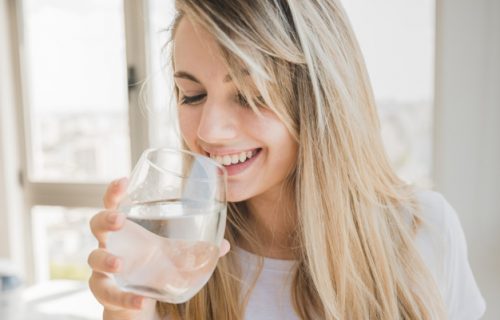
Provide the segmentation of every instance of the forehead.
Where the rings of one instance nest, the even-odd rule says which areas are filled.
[[[207,73],[211,74],[221,72],[227,72],[227,68],[223,62],[222,55],[218,44],[212,34],[198,24],[195,23],[187,17],[183,17],[180,22],[175,33],[174,42],[174,68],[176,71],[181,70],[196,74]]]

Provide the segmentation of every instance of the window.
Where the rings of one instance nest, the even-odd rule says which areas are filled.
[[[136,38],[144,39],[144,35],[130,32],[131,24],[138,20],[140,12],[132,6],[141,8],[143,2],[126,2],[122,0],[90,1],[64,0],[24,0],[11,3],[14,8],[19,45],[21,89],[23,98],[19,127],[23,129],[23,184],[27,201],[25,217],[28,249],[26,251],[27,279],[31,287],[23,293],[21,310],[26,309],[32,318],[61,314],[88,319],[99,319],[102,307],[92,297],[87,287],[90,270],[87,264],[87,255],[97,246],[88,226],[88,221],[98,210],[107,183],[113,179],[128,175],[135,150],[145,149],[148,145],[133,135],[146,120],[130,121],[137,107],[136,95],[128,86],[128,70],[142,68],[135,65],[134,54],[145,50],[144,46],[131,53],[126,43],[138,42]]]
[[[365,0],[342,1],[350,19],[364,55],[377,102],[382,126],[382,133],[388,154],[400,176],[407,181],[428,187],[431,185],[432,149],[432,128],[434,72],[434,34],[435,0],[408,1],[388,0],[381,1]]]
[[[170,35],[169,31],[174,17],[174,1],[153,0],[148,1],[148,30],[149,56],[150,61],[149,66],[148,79],[146,84],[150,89],[150,94],[151,102],[147,105],[150,112],[150,142],[152,146],[179,146],[180,138],[175,121],[172,121],[175,111],[170,108],[171,104],[174,100],[173,93],[173,84],[168,75],[168,71],[169,58],[165,49]]]
[[[31,212],[33,227],[33,237],[36,272],[38,281],[65,279],[81,281],[86,281],[90,275],[91,271],[87,264],[87,258],[89,253],[97,247],[97,242],[91,233],[88,226],[91,217],[100,210],[97,208],[71,208],[52,206],[34,206]]]
[[[127,85],[123,4],[121,0],[93,1],[61,0],[23,0],[22,29],[24,41],[24,59],[27,126],[28,172],[30,181],[103,182],[128,174],[130,168],[130,153],[129,146]]]
[[[101,198],[107,183],[112,179],[127,175],[138,154],[149,146],[173,145],[178,142],[178,133],[172,125],[168,105],[172,96],[172,87],[164,67],[167,58],[162,50],[173,18],[173,1],[151,0],[130,1],[116,0],[25,0],[7,1],[17,15],[17,28],[23,102],[18,125],[22,130],[23,182],[28,204],[24,218],[30,245],[26,259],[31,282],[39,284],[27,294],[27,301],[42,314],[71,314],[83,319],[96,319],[100,317],[99,307],[86,288],[86,279],[89,273],[85,258],[96,245],[88,229],[88,221],[101,205]],[[403,178],[424,185],[430,181],[433,67],[434,2],[430,0],[401,2],[395,1],[350,0],[344,2],[365,56],[375,92],[383,125],[383,134],[390,157]],[[140,99],[138,91],[127,86],[145,78],[144,99]],[[146,138],[142,137],[146,123],[149,130]],[[149,116],[144,115],[144,107],[150,111]]]

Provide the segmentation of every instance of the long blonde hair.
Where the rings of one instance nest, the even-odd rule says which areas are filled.
[[[256,111],[258,102],[252,99],[248,74],[262,97],[262,103],[278,115],[298,142],[297,166],[288,180],[294,196],[297,213],[296,238],[296,268],[294,272],[291,296],[296,313],[303,319],[440,319],[444,317],[443,304],[436,285],[417,252],[413,240],[420,223],[417,202],[412,188],[399,179],[390,165],[383,147],[374,98],[360,50],[344,10],[337,0],[176,0],[178,13],[173,32],[181,19],[187,17],[210,32],[218,43],[233,80]],[[241,292],[240,278],[241,272],[237,256],[230,253],[219,261],[213,276],[201,292],[188,302],[180,305],[158,304],[158,314],[183,319],[199,319],[228,320],[243,319],[247,294]],[[250,214],[243,203],[230,203],[226,238],[236,247],[238,238],[251,239],[255,235],[246,224],[246,215]]]

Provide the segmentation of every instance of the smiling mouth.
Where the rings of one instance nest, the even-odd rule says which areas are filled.
[[[227,167],[240,164],[245,163],[256,156],[262,149],[258,148],[253,150],[244,151],[236,153],[221,155],[212,154],[208,154],[209,157],[225,167]]]

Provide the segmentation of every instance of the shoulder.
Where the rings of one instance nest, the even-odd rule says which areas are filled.
[[[478,288],[468,260],[466,239],[457,213],[450,203],[438,192],[427,190],[419,190],[415,193],[420,209],[419,216],[422,222],[415,238],[415,244],[425,263],[433,275],[435,280],[438,285],[448,310],[449,319],[477,319],[484,313],[485,307],[484,300]]]
[[[451,251],[452,246],[465,246],[465,242],[460,239],[463,235],[461,226],[455,211],[442,194],[429,190],[416,190],[415,195],[418,205],[418,216],[420,220],[420,224],[415,237],[415,243],[427,266],[434,272],[446,268],[445,263],[448,261],[442,257]]]
[[[414,241],[415,245],[421,256],[424,262],[438,281],[439,282],[443,280],[442,275],[448,267],[449,257],[450,247],[455,241],[456,226],[451,223],[455,215],[454,210],[450,210],[449,205],[445,198],[440,193],[429,190],[416,190],[415,195],[418,205],[418,215],[420,222]],[[438,283],[440,288],[445,287],[444,283]]]
[[[438,192],[430,190],[424,190],[420,189],[415,191],[415,196],[417,200],[419,207],[420,211],[419,213],[424,222],[428,224],[441,229],[441,232],[449,226],[445,223],[451,218],[455,215],[453,211],[449,209],[450,205],[446,200],[443,195]]]

